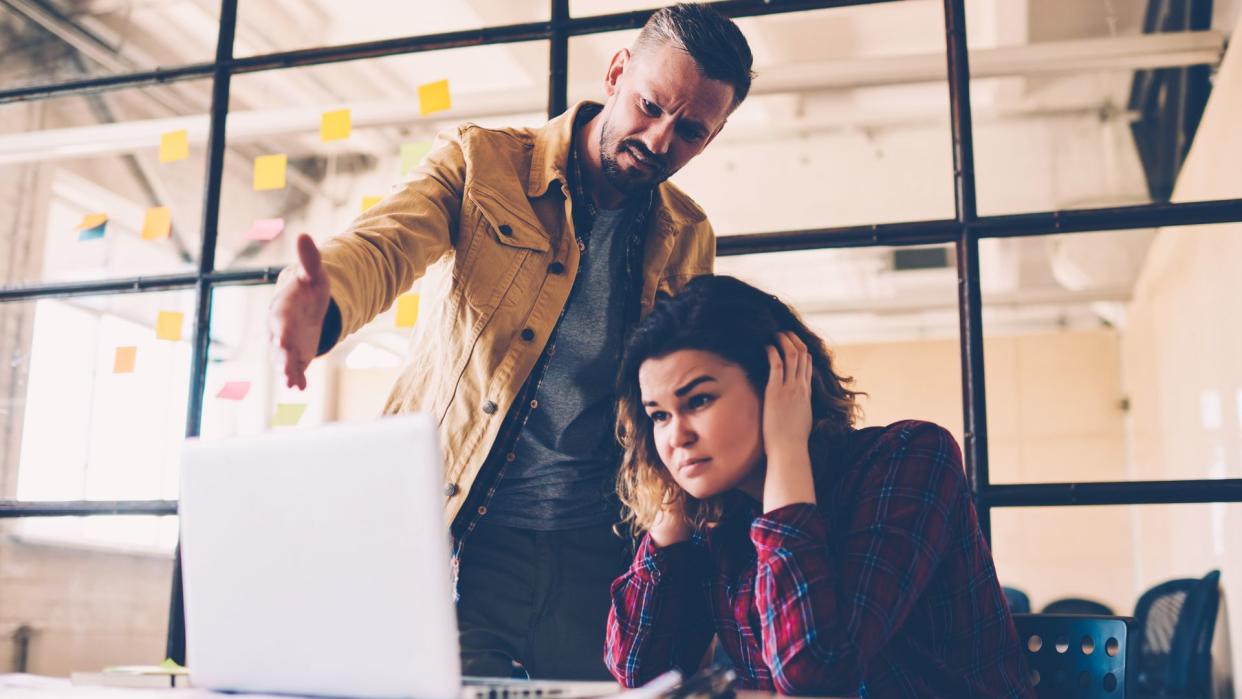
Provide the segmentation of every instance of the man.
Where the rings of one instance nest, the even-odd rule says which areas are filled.
[[[273,339],[282,351],[287,384],[304,389],[306,364],[380,313],[426,272],[413,355],[401,373],[383,412],[427,411],[440,421],[447,520],[454,533],[463,669],[469,675],[509,676],[518,664],[533,678],[608,679],[602,659],[610,583],[628,563],[628,545],[610,531],[619,514],[615,498],[614,385],[621,343],[628,328],[654,305],[657,294],[675,294],[690,278],[713,272],[715,240],[703,213],[693,201],[665,180],[710,144],[750,88],[752,56],[737,26],[705,5],[680,5],[656,11],[631,48],[616,52],[605,76],[605,104],[581,103],[539,129],[485,129],[468,124],[442,136],[405,188],[369,210],[320,252],[305,234],[297,240],[299,263],[282,272],[270,314]]]

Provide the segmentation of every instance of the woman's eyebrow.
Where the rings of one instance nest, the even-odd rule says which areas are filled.
[[[702,375],[690,381],[673,392],[676,397],[682,397],[701,383],[717,380],[709,375]],[[644,407],[654,407],[658,406],[658,402],[654,400],[649,400],[642,403]]]

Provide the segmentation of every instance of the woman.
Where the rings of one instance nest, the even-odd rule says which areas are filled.
[[[782,301],[731,277],[697,278],[677,297],[663,302],[636,328],[623,357],[619,379],[618,435],[625,450],[617,484],[628,524],[641,540],[631,568],[613,583],[605,662],[622,685],[636,686],[673,667],[692,672],[704,657],[713,634],[736,665],[740,686],[784,693],[878,697],[1030,697],[1027,669],[963,473],[959,449],[948,432],[932,423],[910,421],[855,430],[856,394],[836,372],[822,341]]]

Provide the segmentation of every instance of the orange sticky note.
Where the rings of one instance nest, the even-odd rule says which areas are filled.
[[[276,406],[276,411],[271,423],[272,426],[292,426],[297,424],[300,420],[307,407],[305,403],[278,403]]]
[[[104,224],[108,221],[108,215],[105,213],[93,213],[84,215],[82,221],[78,224],[77,229],[80,230],[94,229]]]
[[[419,309],[419,294],[405,294],[398,297],[397,301],[396,322],[396,327],[403,328],[413,327],[416,323]]]
[[[157,318],[156,327],[156,334],[158,339],[174,341],[179,341],[181,338],[183,318],[184,314],[180,312],[166,311],[160,311]]]
[[[349,137],[351,130],[351,117],[349,109],[341,109],[322,113],[321,119],[321,129],[320,133],[321,141],[326,142],[345,139]]]
[[[220,399],[240,401],[247,395],[251,385],[249,381],[228,381],[223,386],[218,393],[216,397]]]
[[[253,190],[258,191],[281,189],[286,186],[286,178],[287,158],[286,154],[273,154],[257,157],[254,163]]]
[[[166,132],[161,134],[159,157],[161,164],[188,158],[189,152],[187,129]]]
[[[418,90],[420,105],[420,116],[450,109],[451,101],[448,80],[441,80],[419,86]]]
[[[361,211],[365,212],[368,209],[382,201],[384,197],[382,195],[378,196],[365,196],[362,198]]]
[[[171,232],[171,213],[168,207],[152,207],[146,211],[142,232],[142,239],[147,240],[161,239],[169,237]]]
[[[126,346],[122,347],[117,347],[115,351],[113,373],[121,374],[133,372],[136,361],[137,346]]]

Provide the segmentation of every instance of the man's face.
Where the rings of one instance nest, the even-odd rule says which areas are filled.
[[[726,83],[704,77],[693,58],[682,50],[666,45],[644,47],[637,55],[623,49],[614,57],[606,79],[608,100],[604,108],[600,148],[604,174],[610,185],[619,191],[629,193],[650,189],[671,176],[702,151],[722,128],[732,107],[733,88]]]

